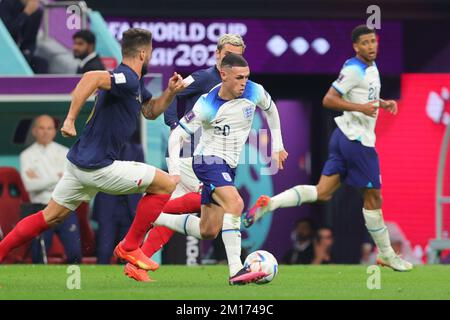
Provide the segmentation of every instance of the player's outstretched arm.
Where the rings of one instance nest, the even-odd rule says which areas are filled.
[[[283,165],[288,156],[287,152],[284,148],[282,137],[281,129],[281,125],[278,111],[276,106],[274,102],[270,100],[269,109],[264,110],[272,137],[272,158],[276,161],[278,169],[284,169]]]
[[[170,175],[175,176],[180,176],[180,154],[182,142],[189,139],[190,135],[181,127],[177,126],[171,133],[169,137],[168,146],[168,154],[169,156],[167,166],[168,164],[168,170]]]
[[[78,83],[75,89],[72,93],[72,99],[69,111],[64,122],[63,126],[61,130],[62,135],[66,137],[72,137],[76,136],[75,121],[81,109],[85,103],[88,98],[98,89],[102,89],[109,90],[111,87],[111,77],[109,71],[91,71],[84,74],[81,79]]]
[[[358,104],[349,102],[343,99],[341,95],[334,87],[330,87],[330,88],[323,99],[322,103],[324,107],[330,109],[340,111],[354,111],[361,112],[368,116],[375,117],[379,102],[378,100],[372,101],[365,104]]]
[[[152,99],[142,105],[142,113],[146,119],[152,120],[156,119],[159,115],[165,111],[172,102],[175,97],[177,93],[181,92],[185,87],[183,80],[181,76],[175,72],[173,76],[169,80],[168,86],[161,96],[155,99]]]
[[[175,176],[180,176],[180,152],[183,141],[189,141],[192,135],[196,135],[195,134],[201,126],[202,122],[200,116],[201,115],[200,108],[201,103],[197,102],[194,106],[192,110],[187,113],[179,122],[179,124],[171,133],[169,137],[168,148],[168,153],[169,157],[167,165],[168,163],[169,174]],[[199,99],[200,102],[203,97]]]

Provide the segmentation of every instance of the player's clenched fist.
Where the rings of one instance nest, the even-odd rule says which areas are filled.
[[[389,111],[391,114],[396,115],[398,111],[398,109],[397,102],[394,100],[380,100],[380,107],[384,109]]]
[[[284,168],[284,162],[287,158],[288,157],[288,153],[285,149],[282,150],[278,152],[273,152],[273,158],[277,163],[277,165],[278,169],[283,170]]]
[[[183,82],[183,78],[178,73],[174,72],[173,76],[169,79],[168,87],[171,92],[171,93],[176,94],[184,90],[185,86]]]
[[[61,129],[61,132],[64,137],[75,137],[77,133],[75,128],[74,121],[70,120],[71,119],[66,119]]]
[[[360,110],[358,110],[368,116],[372,117],[376,117],[379,106],[379,101],[377,100],[373,101],[371,101],[365,104],[362,104]]]

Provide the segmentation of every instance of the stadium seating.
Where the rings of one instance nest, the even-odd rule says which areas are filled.
[[[15,168],[9,167],[0,167],[0,227],[2,236],[6,236],[8,234],[21,218],[21,204],[25,202],[29,202],[29,197],[24,187],[19,173]],[[6,263],[18,262],[22,262],[24,259],[27,251],[28,245],[25,245],[13,250],[6,259]]]
[[[17,46],[15,42],[10,35],[7,29],[0,18],[0,75],[20,75],[29,76],[34,74],[30,67]]]

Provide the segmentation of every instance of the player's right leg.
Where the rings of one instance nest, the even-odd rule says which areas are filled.
[[[339,141],[341,137],[340,131],[336,129],[333,133],[329,145],[329,155],[322,171],[321,177],[317,185],[298,185],[272,197],[265,195],[259,197],[255,204],[244,214],[243,222],[244,226],[248,228],[263,217],[267,213],[275,210],[279,208],[292,207],[299,206],[305,203],[310,203],[318,201],[326,201],[330,200],[335,191],[339,188],[341,177],[346,175],[345,159],[340,150]]]
[[[11,250],[26,243],[48,229],[56,225],[66,218],[70,214],[71,210],[58,204],[53,200],[50,201],[46,208],[21,220],[14,228],[0,243],[0,263]]]
[[[44,209],[21,220],[15,227],[0,243],[0,263],[11,250],[31,240],[46,230],[58,224],[62,221],[73,211],[78,207],[81,202],[90,198],[90,194],[74,174],[69,165],[63,176],[56,186],[52,194],[52,198],[48,204]]]

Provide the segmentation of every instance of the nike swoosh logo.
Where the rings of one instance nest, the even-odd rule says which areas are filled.
[[[217,120],[216,119],[215,124],[217,124],[221,123],[224,119],[220,119],[222,120]]]

